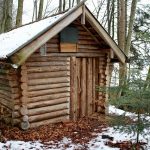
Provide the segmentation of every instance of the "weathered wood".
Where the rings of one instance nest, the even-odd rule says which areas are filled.
[[[11,100],[12,99],[8,100],[3,98],[2,99],[0,94],[0,96],[0,105],[4,105],[3,106],[8,108],[12,110],[14,105],[13,106],[13,102],[9,100]]]
[[[51,100],[59,98],[69,97],[70,96],[70,92],[67,93],[67,92],[63,93],[59,93],[48,95],[41,96],[30,98],[29,97],[28,102],[33,102],[42,101]]]
[[[70,82],[70,78],[68,77],[62,77],[58,78],[53,78],[39,79],[33,79],[28,81],[28,85],[38,85],[47,84],[60,83]]]
[[[78,47],[79,49],[83,49],[94,50],[100,50],[99,46],[91,45],[83,45],[79,44]]]
[[[28,114],[28,111],[27,106],[22,106],[20,109],[20,114],[24,116]]]
[[[93,99],[92,103],[92,105],[93,103],[92,108],[93,113],[95,111],[95,107],[96,93],[96,75],[97,77],[96,70],[96,58],[93,58],[93,66],[92,70],[93,68],[92,74],[93,80],[92,78],[93,82],[92,88],[93,86],[92,93],[93,91],[92,96],[92,101]]]
[[[45,72],[58,71],[63,71],[70,70],[70,67],[68,66],[53,66],[49,67],[28,67],[27,73],[28,71],[28,73],[32,73]],[[24,73],[24,71],[21,72]]]
[[[32,86],[28,86],[28,91],[36,91],[48,89],[58,88],[63,87],[69,87],[70,85],[70,83],[68,82],[64,83],[60,83],[52,84],[38,85]]]
[[[75,43],[76,44],[65,43],[61,43],[60,46],[60,51],[63,52],[77,52],[77,44]]]
[[[45,62],[50,61],[48,62],[52,61],[56,61],[65,62],[69,62],[70,60],[70,58],[68,57],[58,57],[60,56],[56,57],[42,56],[41,56],[38,54],[35,54],[31,55],[31,57],[26,61],[31,62],[39,62],[39,61],[41,62]]]
[[[30,128],[30,123],[28,121],[25,121],[21,122],[21,126],[20,124],[21,128],[21,129],[26,130]]]
[[[82,10],[81,23],[83,25],[85,25],[85,21],[86,23],[85,18],[85,5],[82,6]]]
[[[70,107],[70,116],[71,114],[70,118],[74,120],[78,119],[77,118],[77,77],[76,62],[76,57],[71,57],[71,83],[70,81],[71,85],[70,88],[71,86],[71,93],[70,100],[71,98]]]
[[[42,121],[43,119],[43,121],[49,119],[56,118],[57,117],[69,115],[69,110],[67,109],[63,109],[65,110],[61,110],[53,112],[41,114],[33,116],[31,116],[29,117],[29,121],[30,123],[38,121]]]
[[[88,58],[87,69],[87,115],[91,115],[92,113],[92,104],[93,106],[92,101],[93,101],[92,98],[92,59],[90,58]]]
[[[52,106],[48,106],[39,108],[29,109],[28,112],[29,117],[30,116],[42,114],[56,111],[66,109],[70,108],[69,107],[69,103],[63,103],[61,104],[60,104]]]
[[[61,77],[70,76],[70,71],[59,71],[57,72],[46,72],[36,73],[32,73],[28,74],[28,78],[29,80],[32,79],[44,78],[57,77]]]
[[[82,70],[81,65],[81,58],[77,58],[76,61],[76,65],[77,69],[76,67],[77,71],[77,80],[76,78],[77,82],[76,80],[77,84],[77,100],[76,104],[77,118],[79,118],[81,113],[81,79],[82,81],[81,74],[81,68]]]
[[[51,53],[47,54],[47,56],[54,57],[60,56],[58,57],[62,56],[60,57],[98,57],[103,56],[102,51],[98,51],[100,52],[90,53],[92,52],[88,53],[88,52],[83,53],[77,52],[79,53]],[[97,46],[96,49],[98,49]]]
[[[36,91],[28,92],[28,97],[30,98],[31,97],[35,97],[39,96],[53,94],[60,93],[64,92],[62,93],[66,92],[70,92],[70,87],[62,87],[64,88],[59,88],[51,89]]]
[[[87,90],[86,85],[87,81],[86,83],[87,70],[86,67],[87,69],[86,65],[87,61],[86,62],[86,58],[82,58],[82,66],[81,81],[81,115],[80,113],[81,117],[87,116],[86,115],[86,105],[87,101],[86,96],[86,88]]]
[[[35,62],[29,63],[31,62],[27,63],[26,64],[28,68],[28,66],[31,67],[36,67],[49,66],[49,67],[54,66],[66,66],[70,64],[69,62],[61,62],[57,61],[59,62],[55,61],[56,62],[52,61],[50,62]]]
[[[24,122],[28,122],[29,121],[29,117],[26,115],[25,114],[22,118],[23,123]]]
[[[58,117],[51,119],[49,119],[37,122],[33,123],[30,124],[31,129],[32,128],[35,128],[39,126],[48,124],[55,123],[63,121],[68,121],[69,119],[69,115],[67,115],[65,116]]]
[[[63,103],[65,103],[69,102],[70,98],[68,97],[64,97],[66,98],[60,98],[52,100],[44,101],[35,102],[33,103],[34,102],[28,103],[28,107],[29,109],[42,107],[55,105]]]

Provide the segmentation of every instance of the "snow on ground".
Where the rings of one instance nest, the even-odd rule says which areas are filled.
[[[0,150],[30,150],[53,150],[73,150],[77,149],[79,150],[85,148],[91,150],[119,150],[119,148],[112,148],[108,146],[105,145],[105,143],[109,140],[107,139],[102,139],[102,135],[109,135],[109,136],[114,138],[113,142],[122,141],[132,140],[135,139],[135,135],[134,137],[133,134],[122,133],[118,131],[112,127],[107,127],[109,128],[104,128],[102,133],[97,133],[96,130],[97,132],[96,128],[95,131],[93,134],[97,135],[97,137],[92,139],[90,142],[85,145],[76,144],[72,143],[71,139],[69,139],[65,137],[60,141],[57,143],[52,142],[54,141],[50,141],[47,143],[43,144],[39,141],[23,142],[25,141],[8,141],[5,143],[0,143]],[[118,109],[113,106],[110,106],[109,109],[109,113],[119,115],[121,115],[125,113],[123,110]],[[145,150],[150,150],[150,136],[148,133],[145,137],[141,136],[140,135],[140,140],[147,143]],[[127,116],[134,118],[136,117],[136,114],[126,112]],[[145,133],[147,133],[147,132],[145,129]],[[146,118],[149,119],[150,122],[150,118]]]

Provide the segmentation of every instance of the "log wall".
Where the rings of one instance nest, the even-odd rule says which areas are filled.
[[[21,91],[20,93],[19,78],[18,72],[17,70],[12,68],[9,64],[5,63],[2,63],[0,66],[0,114],[1,119],[5,121],[7,123],[12,123],[10,124],[14,125],[14,121],[13,121],[15,117],[14,116],[15,108],[14,106],[19,102]]]

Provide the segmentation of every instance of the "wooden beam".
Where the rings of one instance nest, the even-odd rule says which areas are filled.
[[[100,36],[104,39],[107,44],[112,48],[114,52],[122,63],[125,63],[126,62],[126,58],[125,54],[121,51],[117,45],[108,34],[105,30],[93,16],[89,11],[87,8],[85,11],[86,17],[88,21],[91,25],[92,26],[93,26],[95,30],[96,30],[99,35]]]
[[[79,7],[79,8],[66,17],[61,20],[55,25],[50,28],[52,29],[50,29],[46,32],[40,36],[35,40],[31,42],[31,43],[27,45],[23,48],[11,56],[10,58],[13,63],[19,66],[25,62],[27,58],[29,58],[32,53],[45,43],[57,34],[63,29],[71,23],[82,14],[82,7]]]
[[[86,52],[82,53],[84,52],[80,53],[81,52],[77,53],[51,53],[47,54],[47,56],[62,57],[98,57],[103,56],[108,52],[105,48],[105,50],[101,50],[98,52],[93,53],[91,52]]]
[[[85,5],[82,6],[82,10],[81,23],[83,25],[85,25]]]

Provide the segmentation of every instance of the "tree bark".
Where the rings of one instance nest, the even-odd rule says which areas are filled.
[[[16,23],[16,27],[18,27],[22,25],[22,21],[23,9],[23,4],[24,0],[18,0],[18,7],[17,12]]]
[[[43,9],[44,0],[40,0],[39,8],[38,15],[38,20],[41,20],[42,19]]]
[[[135,16],[137,4],[137,0],[132,0],[131,11],[130,15],[130,19],[128,28],[128,32],[127,37],[125,50],[125,54],[128,56],[130,51],[131,41],[133,27]]]
[[[59,13],[63,12],[62,11],[62,0],[59,0]]]
[[[126,19],[125,18],[126,14],[125,16],[125,0],[119,0],[118,3],[118,45],[120,49],[124,51],[125,47],[125,26],[126,28],[125,21]],[[120,97],[122,93],[123,87],[125,85],[126,79],[126,64],[124,64],[120,63],[119,66],[119,88],[120,86],[118,93],[118,97]]]
[[[3,13],[2,18],[0,25],[0,33],[5,32],[11,29],[12,27],[12,12],[13,0],[4,0],[2,6],[3,4],[3,11],[2,9]]]

